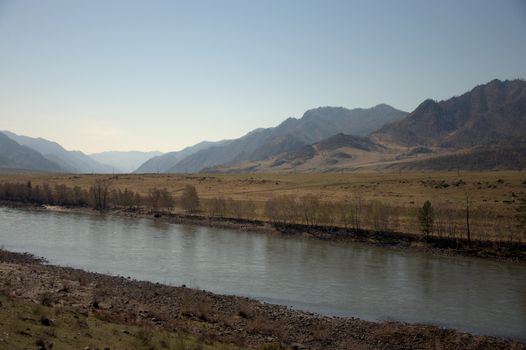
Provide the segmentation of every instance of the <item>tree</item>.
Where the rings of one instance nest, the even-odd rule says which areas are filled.
[[[273,197],[267,200],[266,204],[265,202],[264,214],[269,220],[275,224],[285,225],[296,222],[300,219],[299,215],[298,206],[296,202],[292,196],[287,196],[283,195],[281,196]]]
[[[213,198],[208,201],[208,205],[206,206],[208,213],[209,217],[214,217],[216,216],[221,217],[225,216],[226,212],[226,201],[224,198],[220,197],[218,198]]]
[[[157,188],[151,188],[148,193],[148,198],[150,209],[153,211],[158,211],[163,208],[170,210],[174,205],[174,201],[171,193],[165,188],[161,189]]]
[[[432,231],[433,226],[434,222],[434,211],[431,203],[428,199],[418,211],[418,219],[422,230],[426,237],[429,236]]]
[[[320,203],[317,197],[311,194],[307,194],[300,198],[300,200],[297,205],[298,209],[302,216],[305,224],[313,226],[319,223],[318,220],[320,208]]]
[[[96,210],[103,211],[107,209],[108,203],[109,192],[111,185],[111,180],[99,178],[95,182],[95,184],[90,187],[90,194],[93,201],[93,205]]]
[[[466,229],[467,235],[468,247],[471,247],[471,238],[470,219],[470,209],[471,203],[470,198],[468,193],[466,193]]]
[[[520,199],[520,201],[519,205],[516,210],[517,210],[516,216],[517,222],[517,224],[519,231],[522,235],[526,235],[526,197]]]
[[[183,209],[188,212],[196,212],[199,207],[199,198],[195,187],[191,185],[186,185],[183,192],[181,199],[181,204]]]

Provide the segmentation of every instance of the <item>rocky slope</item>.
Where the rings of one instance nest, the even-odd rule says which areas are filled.
[[[404,119],[387,125],[371,135],[377,141],[397,144],[405,146],[430,146],[457,149],[476,146],[489,145],[496,142],[511,144],[520,143],[526,141],[526,82],[522,80],[516,80],[506,81],[494,80],[486,84],[478,86],[463,95],[439,102],[429,99],[420,104],[417,108]]]

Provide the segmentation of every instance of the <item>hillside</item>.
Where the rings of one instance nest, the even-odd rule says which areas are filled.
[[[238,139],[232,140],[227,144],[208,148],[195,153],[179,161],[165,172],[196,172],[206,168],[222,165],[228,166],[253,161],[261,161],[283,153],[296,151],[307,145],[317,142],[341,132],[359,136],[363,136],[387,123],[403,118],[407,113],[383,104],[367,109],[356,108],[351,110],[341,107],[322,107],[306,111],[301,119],[289,118],[276,127],[264,129],[257,129]]]
[[[42,171],[51,172],[60,171],[60,167],[56,164],[46,159],[39,153],[28,147],[19,144],[0,132],[0,168],[9,169],[19,169],[35,171]]]
[[[68,151],[58,144],[58,143],[41,138],[34,138],[16,134],[8,131],[2,131],[2,133],[19,144],[28,147],[41,154],[43,157],[59,166],[61,171],[73,173],[111,173],[115,171],[112,167],[98,162],[83,153],[79,151]]]
[[[428,146],[455,149],[459,149],[485,145],[489,145],[495,142],[505,142],[510,145],[520,143],[526,140],[526,82],[522,80],[502,81],[494,80],[486,84],[478,86],[463,95],[443,101],[437,102],[429,99],[423,102],[411,113],[404,119],[385,126],[371,135],[374,140],[385,143],[406,146]]]
[[[392,159],[395,155],[383,146],[372,141],[368,137],[349,135],[340,133],[319,142],[303,146],[295,151],[283,153],[277,156],[260,161],[249,161],[229,166],[222,166],[206,168],[201,172],[208,172],[215,173],[219,172],[234,173],[265,172],[285,172],[289,171],[322,172],[339,171],[344,168],[348,168],[353,167],[358,164],[377,162]]]
[[[459,169],[466,170],[522,170],[526,169],[526,145],[512,147],[508,146],[496,147],[478,147],[472,150],[462,151],[456,153],[448,154],[420,160],[415,160],[410,162],[396,163],[386,167],[386,169],[417,170],[455,170]]]

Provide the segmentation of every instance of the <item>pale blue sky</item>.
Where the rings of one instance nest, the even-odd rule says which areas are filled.
[[[40,136],[57,141],[67,148],[90,152],[133,149],[171,151],[200,141],[238,137],[254,128],[274,126],[289,116],[300,117],[305,110],[317,106],[369,107],[383,102],[411,112],[425,98],[445,99],[495,78],[504,79],[526,78],[526,0],[371,1],[276,1],[227,0],[219,1],[68,1],[0,1],[0,128],[31,136]]]

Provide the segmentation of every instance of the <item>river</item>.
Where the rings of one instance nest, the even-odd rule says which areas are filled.
[[[472,258],[435,256],[413,251],[403,251],[360,244],[340,243],[207,227],[169,224],[155,220],[0,208],[0,246],[7,250],[32,253],[45,258],[52,264],[75,267],[91,271],[174,285],[185,285],[218,293],[245,296],[264,301],[328,315],[356,317],[373,321],[390,320],[437,325],[480,334],[526,340],[526,266],[511,263]]]

